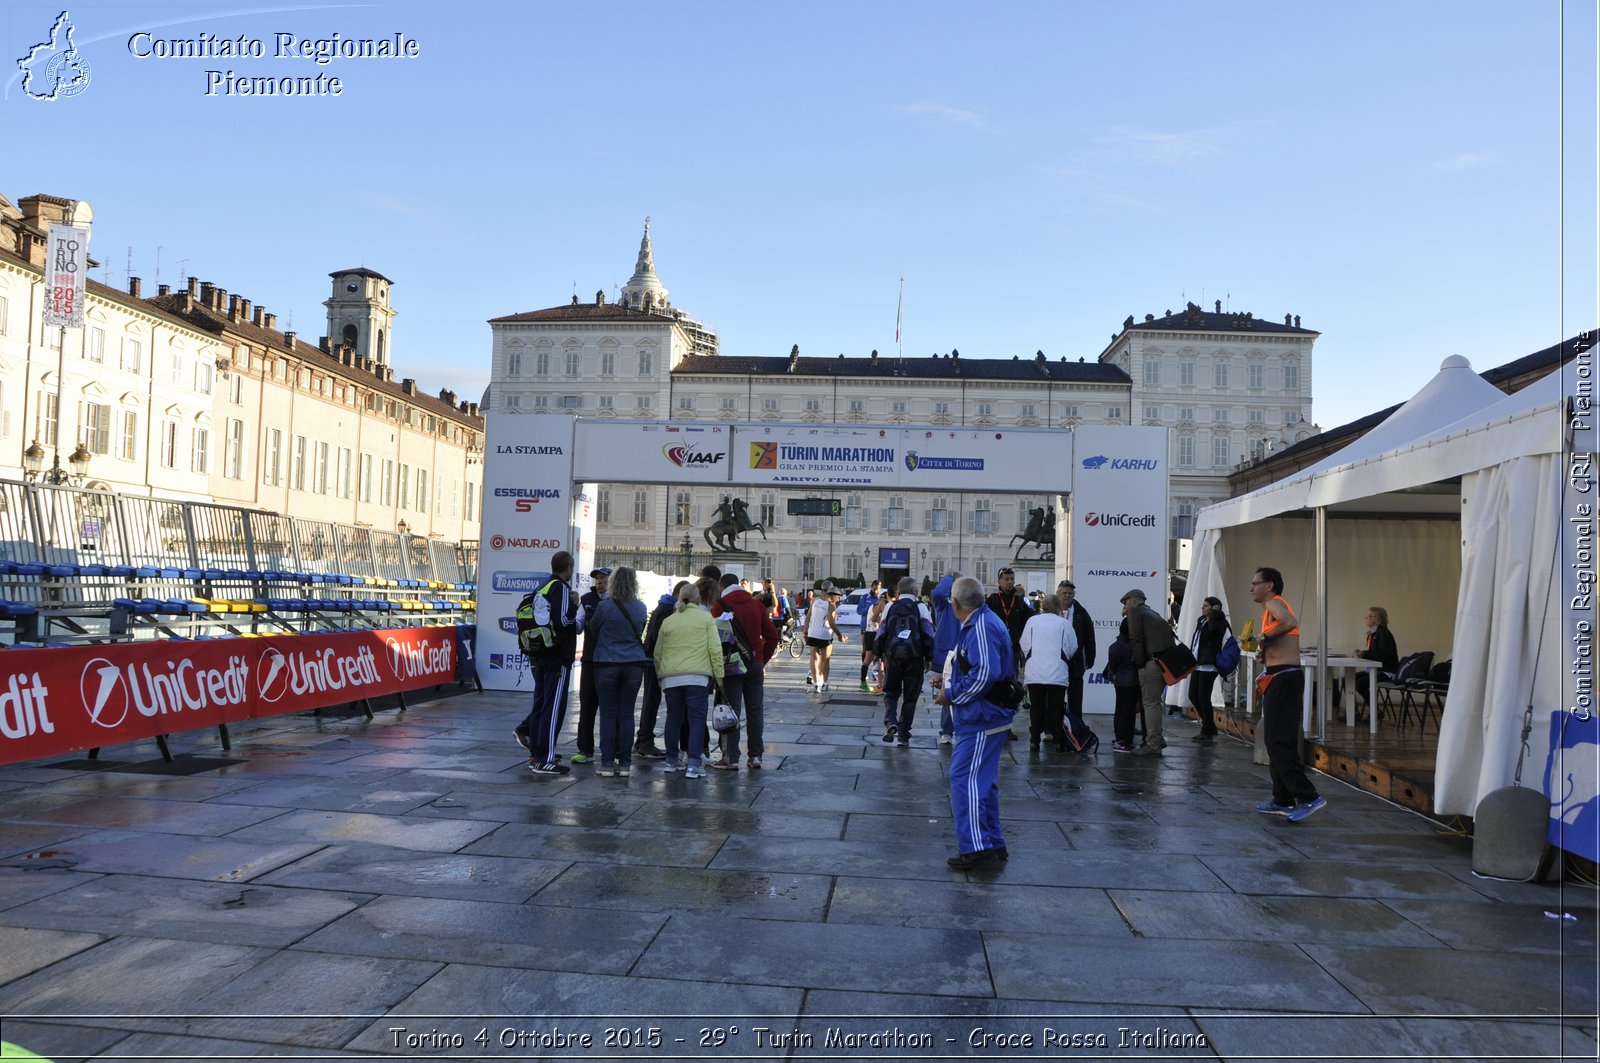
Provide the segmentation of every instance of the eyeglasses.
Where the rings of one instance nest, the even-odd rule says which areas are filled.
[[[1267,585],[1266,581],[1260,580],[1252,580],[1250,584],[1251,587],[1262,585]]]
[[[1014,571],[1010,568],[1004,568],[998,571],[998,576],[1014,575]]]

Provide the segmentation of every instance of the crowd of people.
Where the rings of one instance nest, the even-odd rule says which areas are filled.
[[[765,665],[797,626],[810,653],[806,682],[816,694],[829,690],[833,647],[854,637],[860,641],[859,689],[883,697],[883,744],[908,747],[925,685],[939,709],[937,741],[951,750],[949,782],[959,852],[947,862],[961,870],[1001,864],[1010,857],[999,818],[998,770],[1007,741],[1020,740],[1014,718],[1025,710],[1027,748],[1093,756],[1101,742],[1083,716],[1084,681],[1098,662],[1094,620],[1067,578],[1052,593],[1019,591],[1013,569],[1002,569],[990,594],[973,578],[950,571],[923,597],[909,575],[888,589],[874,580],[859,596],[852,612],[841,608],[841,589],[828,582],[795,598],[765,579],[759,588],[709,565],[696,581],[682,580],[647,612],[632,568],[596,569],[584,596],[572,593],[573,557],[565,551],[554,556],[552,577],[518,608],[519,635],[535,675],[532,708],[515,733],[537,775],[564,775],[570,770],[555,749],[564,722],[567,684],[581,633],[584,650],[574,764],[596,763],[601,777],[628,777],[634,757],[665,762],[663,770],[701,779],[707,770],[739,771],[743,733],[746,770],[764,766]],[[1121,597],[1122,618],[1100,674],[1115,688],[1113,751],[1157,759],[1165,748],[1165,695],[1179,668],[1200,728],[1191,741],[1210,745],[1218,733],[1212,702],[1217,680],[1230,672],[1238,650],[1220,600],[1209,596],[1187,644],[1136,587]],[[1251,582],[1251,599],[1263,607],[1260,631],[1262,725],[1273,792],[1256,810],[1298,821],[1325,807],[1299,757],[1301,675],[1298,624],[1276,569],[1262,567]],[[1366,653],[1394,656],[1384,612],[1373,607]],[[663,746],[654,744],[659,719]]]

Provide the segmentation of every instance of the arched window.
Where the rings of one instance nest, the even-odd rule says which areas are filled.
[[[358,335],[358,327],[354,324],[348,324],[343,327],[342,334],[343,343],[353,349],[356,347]]]

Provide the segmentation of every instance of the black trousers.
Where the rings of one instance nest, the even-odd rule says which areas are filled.
[[[637,747],[646,747],[653,743],[655,730],[662,699],[662,692],[653,667],[647,667],[644,680],[642,704],[635,742]]]
[[[1317,798],[1318,792],[1306,773],[1301,756],[1301,718],[1305,677],[1300,668],[1291,666],[1275,672],[1269,669],[1270,680],[1261,701],[1264,743],[1268,757],[1273,789],[1273,800],[1280,805],[1309,802]]]
[[[1115,740],[1126,745],[1131,745],[1135,735],[1136,723],[1140,721],[1142,705],[1142,693],[1139,685],[1117,686],[1115,690],[1115,702],[1113,728]]]
[[[577,751],[587,756],[593,756],[595,752],[595,725],[598,707],[598,695],[595,683],[595,669],[590,663],[593,657],[592,648],[585,647],[584,666],[580,669],[579,692],[579,710],[575,743]]]
[[[908,741],[911,731],[916,707],[921,691],[924,673],[923,660],[917,658],[909,665],[895,665],[884,662],[884,727],[894,724],[897,728],[900,741]]]
[[[1218,677],[1216,672],[1195,671],[1191,673],[1189,691],[1190,702],[1197,712],[1201,725],[1200,735],[1215,736],[1217,732],[1213,714],[1212,699],[1215,684]]]
[[[1049,735],[1062,749],[1068,747],[1064,721],[1067,687],[1053,684],[1028,684],[1030,715],[1030,726],[1029,731],[1030,745],[1037,745],[1043,736]]]

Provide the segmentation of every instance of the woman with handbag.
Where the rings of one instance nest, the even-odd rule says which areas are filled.
[[[598,709],[600,766],[596,774],[606,777],[629,777],[634,746],[634,705],[649,662],[641,643],[647,618],[644,603],[639,600],[636,571],[624,565],[611,574],[607,597],[601,600],[588,626],[594,637],[592,659],[586,659],[585,667],[594,667]]]
[[[1219,598],[1207,597],[1202,602],[1200,619],[1191,640],[1191,647],[1197,662],[1197,668],[1189,677],[1189,699],[1199,718],[1201,729],[1191,740],[1200,743],[1212,743],[1217,733],[1212,702],[1213,690],[1218,676],[1217,659],[1230,628]]]
[[[1041,607],[1025,622],[1020,640],[1024,669],[1024,681],[1028,689],[1030,717],[1030,750],[1038,752],[1043,735],[1050,735],[1061,752],[1091,752],[1098,742],[1080,720],[1069,721],[1066,714],[1066,695],[1069,679],[1068,661],[1077,653],[1078,643],[1073,627],[1059,612],[1059,600],[1056,594],[1047,594],[1041,600]]]
[[[699,587],[687,583],[680,592],[676,612],[663,623],[657,640],[654,658],[657,675],[667,707],[664,741],[667,756],[664,770],[671,772],[685,765],[679,758],[679,734],[686,717],[689,729],[686,778],[703,778],[702,755],[707,745],[707,713],[711,683],[722,679],[724,672],[722,643],[711,615],[702,605]]]

